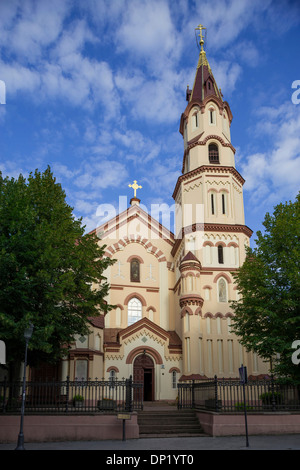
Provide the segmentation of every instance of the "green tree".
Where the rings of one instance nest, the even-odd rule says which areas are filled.
[[[252,249],[248,248],[246,259],[242,267],[233,275],[242,300],[232,302],[232,307],[234,311],[233,329],[240,338],[241,343],[249,350],[257,352],[262,358],[271,362],[272,372],[279,376],[300,384],[300,366],[292,363],[292,343],[296,340],[300,340],[300,280],[299,276],[300,258],[300,192],[295,201],[277,205],[272,216],[268,212],[263,223],[265,229],[264,233],[257,232],[256,248]]]
[[[5,341],[7,360],[12,378],[18,372],[24,353],[24,330],[31,321],[34,325],[34,332],[29,345],[28,361],[32,366],[40,362],[56,362],[64,355],[77,334],[87,334],[89,330],[89,317],[96,317],[112,308],[104,301],[110,287],[102,273],[113,261],[104,256],[104,247],[99,247],[96,234],[84,234],[85,228],[80,220],[74,218],[71,207],[67,204],[65,192],[56,181],[49,167],[42,174],[37,170],[29,175],[27,180],[21,175],[16,179],[3,178],[0,172],[0,338]]]

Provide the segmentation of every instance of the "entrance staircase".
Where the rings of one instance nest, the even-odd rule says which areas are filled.
[[[205,435],[202,429],[195,412],[189,409],[183,410],[178,410],[176,406],[161,402],[144,402],[144,410],[138,412],[138,416],[139,432],[140,438],[163,437],[190,437],[203,436]]]

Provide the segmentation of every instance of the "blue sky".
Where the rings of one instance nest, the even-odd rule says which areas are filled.
[[[185,95],[187,83],[192,87],[199,53],[195,39],[195,27],[200,23],[207,27],[206,53],[216,80],[233,113],[231,131],[232,143],[236,150],[236,167],[245,179],[244,198],[247,225],[255,232],[260,229],[266,212],[271,212],[277,203],[294,199],[299,189],[300,159],[300,105],[292,102],[293,82],[300,80],[299,48],[300,44],[300,5],[298,1],[262,0],[77,0],[0,0],[0,78],[6,87],[5,104],[0,104],[0,169],[4,175],[17,177],[21,173],[26,176],[37,168],[43,172],[49,164],[64,189],[77,217],[82,216],[88,231],[100,224],[99,206],[112,203],[118,210],[119,196],[132,197],[132,191],[128,186],[135,178],[142,187],[138,194],[150,213],[151,203],[173,204],[172,194],[182,166],[183,142],[179,130],[180,117],[186,106]]]

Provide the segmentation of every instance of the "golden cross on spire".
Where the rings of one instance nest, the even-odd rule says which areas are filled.
[[[204,34],[203,36],[202,31],[206,29],[207,28],[200,24],[194,29],[200,31],[199,35],[200,41],[200,45],[202,50],[203,50],[204,38]]]
[[[134,184],[130,185],[132,184],[127,185],[130,187],[133,189],[134,189],[134,198],[136,198],[136,193],[137,189],[141,189],[143,187],[138,185],[136,180],[134,180]]]
[[[200,31],[199,35],[201,42],[204,38],[204,37],[202,33],[202,30],[207,28],[200,24],[195,28],[195,29]]]

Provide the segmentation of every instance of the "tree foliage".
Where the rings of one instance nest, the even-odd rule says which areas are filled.
[[[256,248],[252,249],[248,248],[246,259],[242,267],[233,275],[242,299],[231,303],[234,313],[233,329],[240,338],[241,343],[249,350],[255,351],[263,358],[271,361],[273,372],[279,376],[292,379],[295,383],[300,383],[300,365],[293,364],[292,359],[293,350],[292,343],[296,340],[300,340],[300,280],[299,276],[300,258],[300,192],[295,201],[277,205],[272,216],[268,212],[263,223],[265,229],[264,233],[257,232]]]
[[[97,316],[111,308],[105,301],[109,287],[103,272],[113,262],[104,256],[104,247],[98,246],[96,234],[84,234],[85,228],[80,220],[74,218],[71,207],[67,204],[65,192],[56,181],[49,167],[42,174],[37,170],[29,175],[27,180],[21,175],[16,179],[3,178],[0,172],[0,338],[6,342],[7,361],[11,364],[18,363],[23,360],[24,348],[24,330],[31,321],[34,325],[34,332],[29,345],[29,363],[34,364],[38,361],[57,361],[69,347],[75,335],[88,333],[88,318]]]

